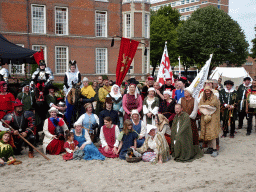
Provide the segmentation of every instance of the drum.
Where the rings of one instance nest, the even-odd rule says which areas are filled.
[[[249,108],[256,108],[256,95],[252,94],[249,96]]]

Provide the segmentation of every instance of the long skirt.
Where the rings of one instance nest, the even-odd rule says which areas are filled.
[[[48,144],[48,145],[46,149],[46,152],[52,155],[59,155],[61,153],[65,152],[64,145],[65,141],[64,140],[54,139]]]
[[[103,149],[102,146],[101,147],[100,145],[99,150],[105,157],[112,158],[116,158],[120,156],[118,155],[117,155],[112,152],[113,148],[111,147],[110,146],[107,152],[105,152],[104,148],[105,150],[105,146]]]
[[[156,153],[154,152],[145,152],[142,156],[142,160],[145,162],[153,162],[154,161],[156,157]]]
[[[191,120],[191,124],[193,139],[193,145],[199,145],[199,136],[196,123],[196,120],[192,119],[189,120]]]
[[[143,139],[137,139],[137,148],[140,148],[143,144],[145,142],[145,138],[141,138]]]
[[[84,157],[82,158],[85,160],[105,160],[105,158],[99,151],[92,142],[91,144],[85,146],[85,148],[83,149],[85,153]]]

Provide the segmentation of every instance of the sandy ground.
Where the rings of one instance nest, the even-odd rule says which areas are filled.
[[[217,158],[213,158],[209,155],[206,155],[202,158],[190,163],[179,163],[172,160],[161,165],[154,165],[142,162],[131,164],[119,159],[107,159],[104,161],[63,161],[61,155],[55,156],[48,155],[50,161],[45,160],[39,153],[35,153],[35,158],[30,160],[27,156],[27,148],[24,154],[16,158],[24,162],[19,165],[13,165],[0,167],[0,192],[49,191],[144,191],[243,191],[256,191],[256,135],[254,127],[251,136],[245,136],[246,130],[244,129],[238,130],[235,138],[221,138],[220,143],[221,147]],[[43,147],[39,147],[41,151]]]

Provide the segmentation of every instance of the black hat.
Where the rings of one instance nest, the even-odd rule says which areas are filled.
[[[135,78],[132,78],[128,79],[128,81],[129,85],[133,84],[138,85],[139,83]]]
[[[40,67],[42,65],[46,65],[45,61],[44,60],[40,60],[39,63]]]
[[[59,89],[52,84],[48,85],[47,87],[48,91],[50,89],[58,90]]]
[[[76,60],[70,60],[69,62],[70,66],[75,65],[76,65]]]
[[[224,85],[230,84],[230,85],[234,86],[234,82],[230,80],[226,80],[224,83]]]
[[[250,77],[246,77],[242,80],[244,81],[248,80],[251,81],[251,78]]]

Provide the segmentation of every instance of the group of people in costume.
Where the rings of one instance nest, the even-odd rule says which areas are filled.
[[[243,118],[248,117],[247,135],[251,135],[252,127],[252,119],[256,105],[256,80],[251,83],[251,78],[246,77],[243,84],[236,91],[232,80],[225,81],[224,87],[215,80],[207,80],[197,99],[193,97],[193,88],[187,85],[187,80],[184,76],[174,81],[170,78],[166,79],[165,85],[161,85],[149,76],[141,90],[138,81],[134,78],[130,78],[123,87],[115,84],[111,84],[107,76],[99,76],[98,82],[94,81],[91,86],[87,77],[82,78],[75,61],[71,59],[69,71],[65,73],[63,90],[66,97],[60,99],[55,96],[55,88],[52,83],[53,77],[51,70],[47,69],[44,61],[40,61],[39,69],[33,73],[30,85],[26,83],[16,99],[8,90],[8,85],[6,81],[0,81],[0,118],[15,130],[10,131],[6,128],[0,132],[0,164],[5,161],[12,160],[13,156],[21,154],[23,147],[27,145],[20,136],[24,137],[32,144],[40,144],[38,133],[43,130],[43,150],[45,154],[57,155],[62,154],[64,160],[80,159],[89,160],[104,160],[107,158],[129,159],[130,151],[137,157],[141,157],[144,162],[161,163],[171,160],[171,155],[175,161],[184,162],[189,162],[202,157],[204,153],[214,157],[218,157],[219,141],[219,136],[221,132],[221,120],[223,125],[223,138],[230,132],[230,139],[235,137],[235,121],[238,114],[239,118],[239,128],[242,128]],[[29,157],[34,158],[33,148],[29,146]]]

